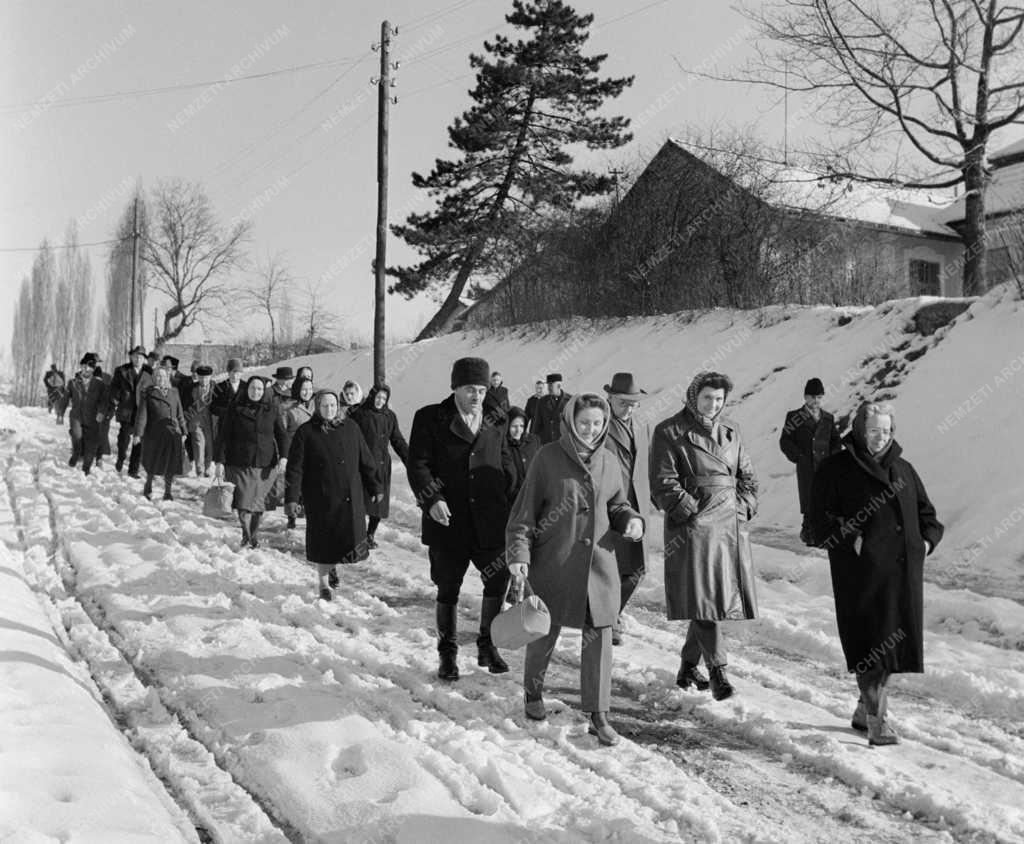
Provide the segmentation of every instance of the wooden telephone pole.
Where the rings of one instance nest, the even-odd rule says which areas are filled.
[[[397,28],[394,32],[386,19],[381,25],[380,52],[380,77],[376,80],[378,87],[378,122],[377,171],[378,193],[376,234],[376,249],[374,262],[375,284],[373,379],[375,386],[385,383],[386,369],[385,324],[387,208],[388,200],[388,142],[390,105],[393,100],[390,89],[393,84],[391,77],[390,47],[392,35],[397,33]]]
[[[132,249],[131,278],[130,313],[130,339],[129,348],[134,348],[136,344],[136,298],[139,230],[138,229],[138,194],[136,193],[133,206]]]

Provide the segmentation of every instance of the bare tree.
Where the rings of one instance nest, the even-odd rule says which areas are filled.
[[[287,297],[287,290],[294,282],[282,254],[267,255],[265,260],[260,262],[257,267],[257,278],[253,286],[243,294],[242,300],[266,315],[270,328],[270,347],[271,355],[276,355],[279,338],[280,340],[278,318],[283,312]]]
[[[93,347],[93,297],[91,268],[88,256],[79,245],[77,223],[72,220],[68,225],[58,263],[58,274],[54,323],[53,357],[62,369],[67,369],[73,362],[77,351]]]
[[[340,321],[340,316],[326,305],[326,295],[322,283],[307,282],[301,314],[301,320],[303,327],[303,338],[304,354],[308,355],[312,353],[321,339],[326,339],[326,335],[336,330]]]
[[[14,329],[12,337],[12,357],[16,370],[14,401],[21,405],[39,404],[42,394],[42,377],[47,367],[54,344],[57,304],[57,271],[54,253],[48,242],[44,240],[34,260],[31,275],[23,280],[15,312]]]
[[[244,256],[244,247],[250,228],[248,221],[240,221],[226,229],[218,223],[208,197],[199,185],[176,180],[158,185],[152,196],[152,218],[143,240],[142,258],[150,270],[149,287],[169,298],[171,305],[165,311],[152,345],[156,347],[181,334],[186,328],[228,304],[229,298],[235,291],[227,279],[231,271],[240,266]]]
[[[138,330],[136,336],[142,343],[145,308],[145,293],[149,269],[141,257],[141,244],[145,242],[145,236],[148,226],[148,207],[140,187],[135,193],[125,206],[114,233],[115,242],[110,247],[107,262],[105,302],[103,325],[106,335],[102,339],[107,354],[112,361],[119,361],[131,342],[131,316],[132,254],[133,250],[132,235],[134,220],[134,203],[138,201],[138,225],[142,239],[140,243],[140,258],[137,268],[137,284],[135,292],[135,317]]]
[[[775,0],[745,7],[744,12],[761,33],[757,56],[738,77],[711,76],[813,95],[817,117],[846,136],[834,146],[832,166],[836,174],[853,179],[917,187],[965,186],[963,289],[965,296],[985,289],[985,195],[991,172],[986,156],[992,134],[1019,121],[1024,113],[1024,76],[1020,71],[1024,8],[1011,0],[918,0],[893,4],[884,0]],[[876,164],[879,151],[884,151],[889,167]]]

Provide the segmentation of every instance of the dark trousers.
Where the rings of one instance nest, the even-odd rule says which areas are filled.
[[[100,440],[100,426],[96,424],[85,425],[75,422],[70,427],[70,434],[72,442],[72,458],[76,460],[81,459],[83,464],[82,468],[87,472],[90,470],[99,450]]]
[[[462,584],[471,562],[480,573],[484,585],[483,593],[484,597],[503,597],[507,588],[509,576],[504,556],[504,547],[471,550],[467,549],[451,549],[438,546],[430,546],[428,551],[431,579],[437,588],[437,602],[443,604],[457,604]]]
[[[119,428],[117,436],[117,465],[122,467],[127,455],[129,464],[129,474],[138,474],[140,466],[141,452],[141,443],[131,446],[131,440],[134,426],[128,421],[119,422]]]
[[[681,651],[682,662],[694,665],[698,664],[702,655],[708,668],[727,665],[727,656],[722,639],[719,622],[711,620],[691,620],[689,626],[686,638]]]

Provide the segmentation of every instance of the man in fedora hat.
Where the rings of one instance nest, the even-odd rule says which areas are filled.
[[[649,479],[648,466],[650,431],[648,423],[634,418],[634,411],[646,393],[638,384],[632,373],[620,372],[614,374],[610,384],[604,385],[611,411],[608,429],[603,445],[616,457],[621,470],[623,488],[630,504],[645,520],[649,518]],[[614,536],[616,557],[620,579],[620,615],[644,575],[647,550],[645,538],[635,542],[616,532]],[[620,619],[616,620],[612,633],[612,644],[621,644],[622,638]]]
[[[106,409],[106,386],[102,379],[94,375],[98,360],[96,355],[88,353],[80,361],[79,371],[71,381],[70,392],[69,432],[72,440],[72,454],[68,464],[74,467],[81,458],[84,474],[89,475],[100,446],[100,437]]]
[[[490,623],[500,610],[508,582],[508,572],[504,557],[506,523],[509,512],[507,493],[513,478],[503,467],[510,465],[503,423],[484,411],[490,373],[488,362],[479,358],[456,359],[451,372],[451,395],[439,403],[420,408],[414,416],[409,443],[408,478],[422,512],[422,541],[428,548],[431,580],[437,588],[436,609],[440,679],[452,681],[460,678],[457,660],[457,608],[462,582],[471,562],[481,573],[483,588],[478,645],[478,664],[497,674],[509,670],[490,638]]]
[[[127,456],[129,466],[128,473],[130,477],[139,477],[141,450],[141,444],[130,445],[140,402],[145,390],[154,383],[152,369],[146,365],[147,358],[146,351],[140,344],[129,350],[129,362],[115,368],[108,393],[107,408],[107,418],[116,418],[118,424],[116,470],[121,473]]]
[[[291,387],[295,377],[292,367],[286,366],[279,366],[273,374],[274,383],[271,389],[272,399],[279,415],[285,425],[288,410],[296,403],[291,394]]]
[[[226,365],[227,376],[224,380],[217,382],[214,387],[211,407],[214,423],[214,436],[216,440],[220,422],[225,418],[229,410],[244,393],[242,389],[244,370],[241,359],[235,358],[229,358]]]
[[[814,475],[819,464],[827,457],[842,450],[842,445],[833,415],[823,410],[821,406],[825,391],[821,379],[814,377],[806,382],[804,393],[804,405],[787,413],[779,441],[780,448],[784,454],[797,468],[798,495],[802,522],[800,538],[805,545],[813,546],[815,542],[811,525],[811,488]]]
[[[179,359],[171,355],[164,355],[159,364],[169,372],[171,387],[180,390],[183,377],[179,370]]]
[[[195,384],[181,397],[188,435],[186,443],[190,459],[194,462],[196,476],[209,477],[214,440],[213,421],[211,407],[213,399],[212,366],[198,363],[195,370]]]
[[[564,408],[573,396],[562,390],[562,375],[558,373],[549,373],[546,379],[548,394],[540,399],[537,413],[539,425],[536,433],[543,444],[557,441],[561,435],[561,427]]]

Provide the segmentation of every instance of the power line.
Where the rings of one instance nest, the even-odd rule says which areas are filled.
[[[80,247],[86,247],[107,245],[120,242],[127,238],[115,238],[115,239],[93,242],[58,245],[49,245],[45,247],[29,247],[7,248],[0,248],[0,253],[12,253],[41,252],[47,250],[55,250],[72,249]]]
[[[621,21],[652,8],[665,4],[669,0],[656,0],[634,10],[602,23],[598,21],[598,28],[606,27]]]
[[[45,105],[46,109],[69,107],[156,95],[179,91],[267,78],[315,69],[319,69],[357,62],[365,57],[359,56],[286,67],[264,72],[233,77],[156,87],[114,92],[83,97],[61,99]],[[0,105],[0,112],[7,113],[30,110],[44,105],[43,99],[27,103]]]
[[[406,33],[422,27],[428,23],[446,16],[454,12],[462,9],[479,1],[477,0],[461,0],[450,5],[418,17],[406,23],[396,26],[396,31]]]

